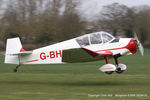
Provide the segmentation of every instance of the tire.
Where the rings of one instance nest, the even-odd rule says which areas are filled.
[[[13,72],[17,72],[17,69],[14,69]]]
[[[124,72],[123,70],[119,71],[116,71],[116,73],[120,74]]]
[[[114,72],[113,71],[104,72],[107,74],[110,75]]]
[[[117,68],[116,73],[120,74],[124,72],[125,71],[120,69],[122,68]]]

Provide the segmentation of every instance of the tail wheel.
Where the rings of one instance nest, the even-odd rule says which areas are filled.
[[[115,71],[108,71],[104,73],[106,73],[106,74],[110,75]]]

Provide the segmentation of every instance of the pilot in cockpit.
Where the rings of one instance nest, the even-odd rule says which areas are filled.
[[[93,36],[91,38],[91,44],[100,44],[102,42],[101,37],[99,34],[93,34]]]

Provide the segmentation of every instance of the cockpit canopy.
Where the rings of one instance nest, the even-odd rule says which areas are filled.
[[[76,39],[77,43],[81,46],[85,46],[95,44],[100,44],[110,42],[115,39],[112,35],[106,32],[95,32],[97,33],[93,33],[81,36]]]

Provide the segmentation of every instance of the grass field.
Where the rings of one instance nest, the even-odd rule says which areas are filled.
[[[111,75],[107,75],[99,71],[98,68],[103,65],[106,61],[102,61],[83,63],[70,64],[58,65],[60,64],[52,65],[23,65],[16,74],[12,71],[15,65],[7,65],[3,64],[4,55],[0,55],[0,100],[121,100],[134,100],[132,99],[139,100],[150,100],[150,50],[146,49],[145,52],[145,56],[143,57],[138,53],[134,55],[122,57],[119,59],[120,63],[126,64],[128,68],[123,74],[118,74],[114,73]],[[116,95],[119,95],[124,96],[123,98]],[[110,60],[113,62],[113,59]]]

